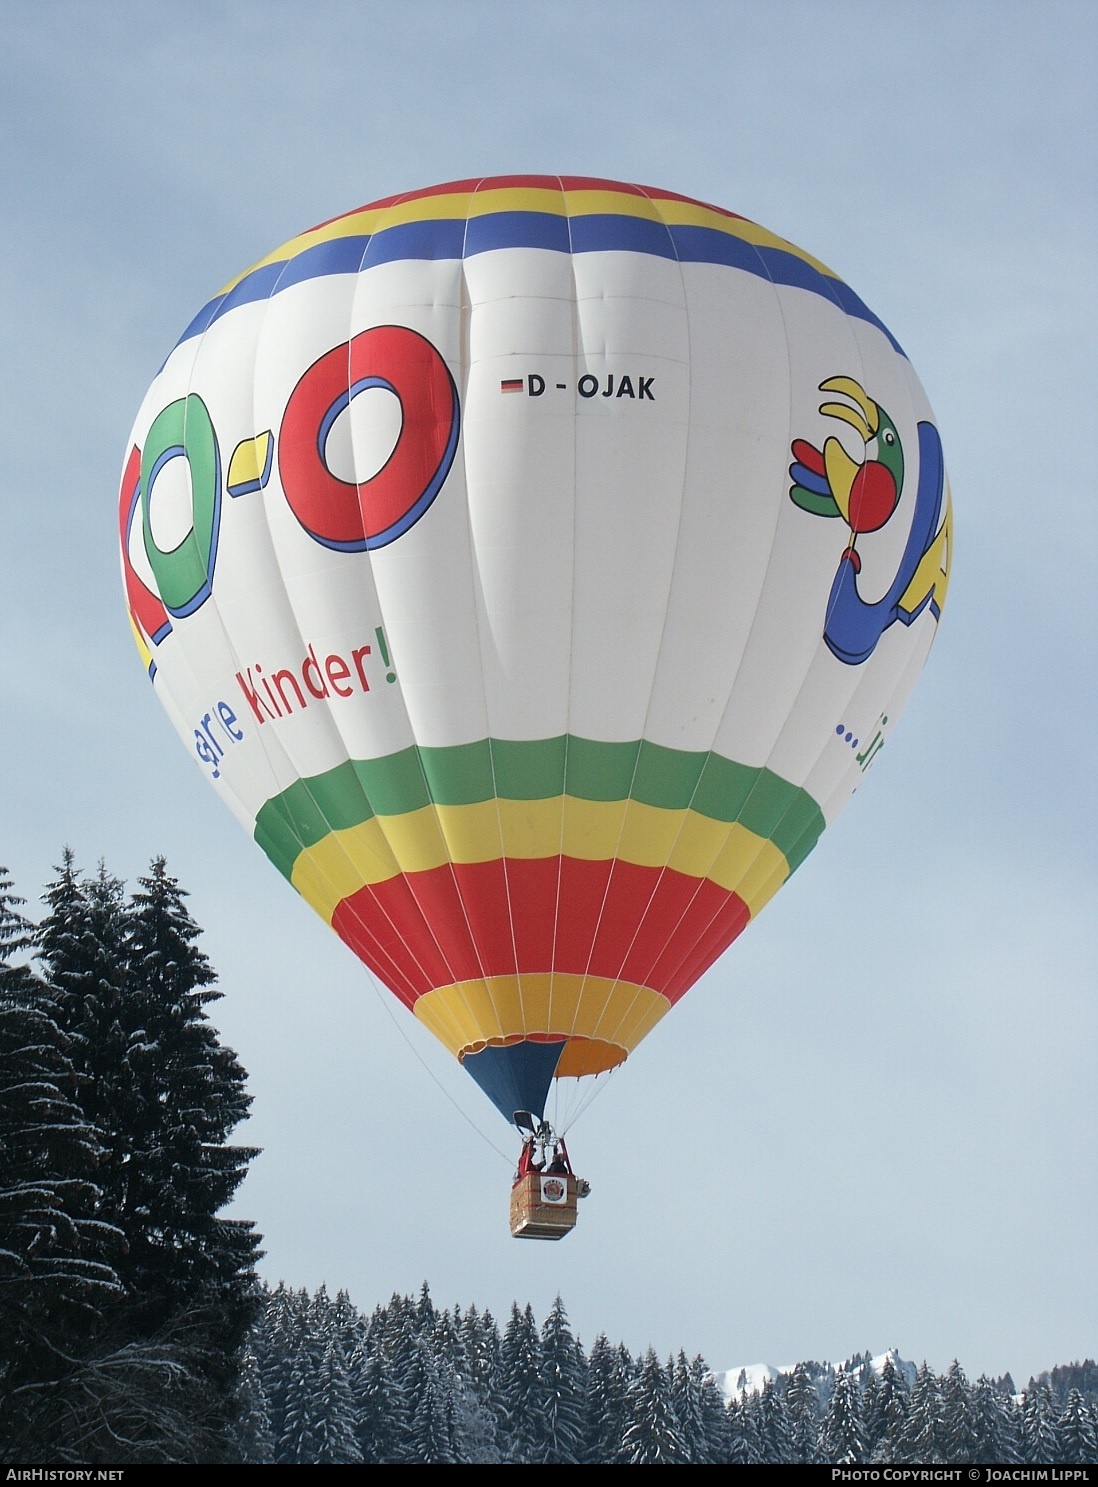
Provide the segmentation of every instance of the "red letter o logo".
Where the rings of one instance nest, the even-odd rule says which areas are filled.
[[[302,375],[288,401],[279,433],[279,471],[286,498],[298,521],[315,540],[336,550],[355,551],[383,547],[407,531],[429,508],[447,476],[456,451],[460,421],[457,389],[442,356],[427,339],[404,326],[381,326],[366,330],[322,356]],[[369,480],[357,484],[337,478],[327,466],[324,447],[334,421],[360,392],[380,386],[399,399],[402,420],[398,439],[386,463]]]

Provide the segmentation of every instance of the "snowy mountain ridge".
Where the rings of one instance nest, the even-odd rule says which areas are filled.
[[[740,1399],[749,1394],[761,1393],[767,1382],[789,1377],[796,1365],[773,1366],[765,1363],[756,1363],[713,1373],[712,1378],[727,1400]],[[882,1373],[886,1360],[891,1359],[894,1371],[902,1374],[909,1386],[914,1382],[917,1371],[916,1365],[902,1358],[896,1349],[892,1348],[879,1355],[858,1354],[839,1363],[806,1363],[809,1373],[818,1383],[821,1379],[829,1381],[841,1370],[862,1374],[870,1367],[878,1376]]]

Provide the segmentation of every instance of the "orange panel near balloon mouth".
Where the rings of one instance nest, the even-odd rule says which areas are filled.
[[[556,1070],[556,1077],[582,1077],[609,1071],[624,1062],[627,1055],[614,1045],[604,1044],[594,1040],[569,1039]]]
[[[582,1038],[569,1038],[565,1045],[555,1071],[555,1078],[578,1078],[607,1072],[621,1065],[628,1056],[626,1050],[612,1043]],[[461,1057],[481,1051],[483,1047],[511,1046],[522,1039],[495,1040],[462,1050]],[[540,1035],[532,1035],[525,1041],[538,1041]]]
[[[566,1042],[555,1070],[555,1078],[578,1078],[608,1072],[626,1061],[629,1053],[619,1045],[601,1040],[572,1036]],[[461,1050],[459,1056],[462,1061],[469,1055],[473,1055],[488,1047],[510,1047],[522,1042],[555,1041],[553,1035],[530,1034],[525,1038],[494,1039],[475,1044]]]

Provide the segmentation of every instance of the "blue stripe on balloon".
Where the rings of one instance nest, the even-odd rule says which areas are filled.
[[[210,319],[211,324],[236,306],[271,297],[281,286],[281,279],[287,268],[285,261],[264,265],[252,271],[219,300]]]
[[[431,260],[462,259],[466,225],[465,219],[441,219],[400,224],[376,232],[371,239],[362,266],[368,268],[375,264],[406,260]]]
[[[358,235],[334,239],[309,247],[285,262],[283,273],[277,284],[278,291],[300,282],[328,275],[356,273],[360,269],[370,241],[369,235]]]
[[[612,251],[632,251],[674,260],[679,256],[671,231],[665,224],[644,218],[605,214],[591,214],[572,218],[570,222],[573,252]]]
[[[214,299],[194,317],[177,344],[194,337],[235,306],[268,297],[292,285],[318,277],[357,272],[375,265],[403,260],[457,260],[500,249],[531,248],[564,253],[627,251],[686,262],[718,264],[750,273],[774,283],[800,288],[829,300],[849,315],[876,326],[901,355],[903,349],[884,325],[844,282],[822,273],[796,254],[773,246],[752,244],[743,238],[708,227],[656,222],[647,218],[610,214],[585,214],[569,218],[553,213],[510,211],[463,218],[404,223],[381,229],[370,236],[357,235],[316,244],[281,262],[263,265],[246,275],[225,295]]]
[[[488,214],[469,218],[463,257],[471,257],[483,252],[515,247],[536,248],[565,253],[573,251],[573,246],[570,242],[568,218],[557,214],[514,211]]]
[[[741,238],[706,227],[675,224],[670,229],[680,261],[717,264],[740,269],[764,278],[768,277],[758,251],[753,244]]]

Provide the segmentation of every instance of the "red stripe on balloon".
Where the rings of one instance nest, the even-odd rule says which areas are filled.
[[[514,189],[518,190],[541,189],[552,191],[600,191],[680,202],[685,204],[702,206],[720,216],[737,220],[745,220],[741,215],[676,192],[600,178],[576,176],[512,175],[486,178],[475,178],[455,181],[379,199],[326,220],[310,230],[315,231],[366,211],[386,209],[425,198],[474,193],[479,190]]]
[[[672,871],[623,863],[562,858],[497,860],[484,863],[443,866],[364,887],[340,903],[331,922],[343,941],[407,1004],[436,987],[484,977],[555,971],[625,980],[650,987],[675,1003],[747,925],[751,915],[743,899],[711,882]]]

